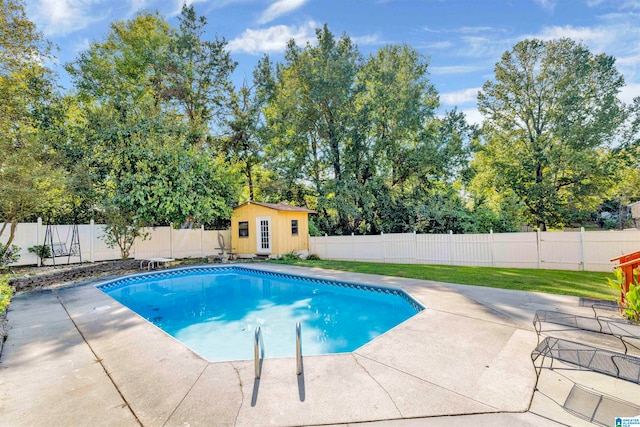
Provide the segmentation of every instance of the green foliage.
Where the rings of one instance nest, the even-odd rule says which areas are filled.
[[[625,292],[625,287],[624,274],[621,268],[616,268],[613,270],[614,278],[607,277],[607,282],[609,286],[617,291],[619,298],[619,305],[622,305],[622,297]]]
[[[617,291],[618,297],[618,304],[624,311],[625,316],[630,320],[634,322],[640,322],[640,285],[638,282],[638,270],[633,270],[633,281],[629,285],[628,290],[626,289],[624,273],[621,268],[615,268],[613,273],[615,278],[607,278],[607,281],[610,286]]]
[[[309,254],[306,259],[306,260],[313,261],[317,261],[321,260],[319,256],[315,254]]]
[[[288,261],[293,261],[300,260],[301,258],[301,256],[297,253],[293,251],[288,253],[283,254],[278,258],[279,260]]]
[[[60,199],[60,193],[64,188],[64,172],[55,165],[56,156],[50,146],[59,112],[54,77],[50,70],[43,66],[49,56],[50,45],[27,18],[22,1],[8,0],[0,3],[0,47],[0,134],[0,206],[1,236],[8,228],[9,234],[6,245],[0,247],[0,258],[5,263],[13,257],[11,243],[14,239],[17,223],[32,215],[56,209]]]
[[[584,222],[606,198],[622,206],[639,198],[640,98],[626,108],[616,99],[623,82],[610,56],[592,54],[583,45],[566,39],[551,41],[525,40],[506,52],[496,67],[495,79],[483,85],[478,106],[487,119],[483,131],[467,123],[464,114],[455,109],[438,116],[438,93],[429,79],[429,60],[408,45],[387,45],[364,57],[346,33],[337,39],[326,26],[316,30],[317,44],[288,44],[283,63],[272,64],[267,56],[258,63],[251,83],[234,89],[229,79],[235,68],[224,38],[208,34],[206,18],[197,16],[193,6],[184,5],[176,28],[158,13],[140,13],[129,20],[112,23],[110,31],[66,67],[75,85],[75,93],[62,97],[56,93],[55,77],[45,66],[51,47],[25,15],[22,1],[10,0],[0,5],[4,31],[0,31],[0,166],[0,235],[9,230],[9,249],[19,221],[39,215],[70,223],[92,219],[109,223],[109,241],[128,257],[132,238],[146,226],[183,223],[187,219],[203,225],[228,223],[232,206],[245,199],[301,204],[319,212],[310,225],[310,234],[369,234],[418,231],[423,233],[513,231],[523,222],[541,226]],[[620,145],[611,151],[612,140]]]
[[[105,217],[107,224],[104,229],[103,239],[110,248],[119,247],[121,254],[121,259],[129,259],[131,247],[137,238],[144,240],[147,238],[149,233],[144,230],[144,225],[136,216],[135,212],[127,212],[115,207],[106,208]]]
[[[0,274],[0,316],[4,313],[9,304],[14,291],[12,287],[9,285],[8,281],[11,276],[7,274]]]
[[[52,257],[51,256],[51,248],[47,245],[36,245],[27,249],[29,253],[34,253],[40,259],[40,263],[43,264],[44,260],[44,259]]]
[[[20,257],[19,253],[20,249],[17,245],[4,244],[0,242],[0,270],[4,269],[9,264],[17,262]]]
[[[227,41],[214,36],[213,41],[203,40],[207,21],[203,16],[198,17],[193,6],[188,6],[184,3],[179,18],[179,28],[171,38],[169,45],[169,52],[166,60],[160,60],[167,63],[163,71],[167,82],[163,97],[177,103],[188,119],[190,131],[187,139],[194,144],[204,144],[208,139],[208,132],[211,128],[212,121],[221,122],[222,112],[229,108],[231,88],[230,77],[236,66],[226,48]]]
[[[229,134],[218,141],[219,146],[229,159],[238,165],[246,181],[246,186],[248,190],[248,200],[254,200],[261,197],[262,190],[267,186],[267,174],[263,168],[264,164],[263,153],[267,143],[268,130],[264,123],[263,111],[273,83],[272,68],[269,58],[266,57],[259,62],[254,71],[253,86],[249,87],[245,82],[238,90],[232,90],[229,102],[229,113],[224,125],[229,129]]]
[[[412,231],[417,226],[432,232],[448,228],[448,224],[424,219],[437,217],[428,212],[435,194],[445,194],[455,199],[454,191],[439,191],[440,186],[452,186],[466,166],[473,141],[478,138],[478,129],[467,124],[463,114],[453,110],[440,119],[434,114],[438,106],[437,93],[428,78],[428,61],[416,51],[407,45],[388,45],[365,60],[346,34],[337,40],[326,25],[317,31],[317,46],[307,45],[302,48],[290,42],[285,57],[285,63],[278,67],[275,77],[265,87],[271,89],[265,108],[269,142],[266,148],[267,167],[275,171],[276,177],[264,195],[272,201],[285,201],[309,206],[319,212],[315,222],[320,232],[335,234],[374,234],[382,232]]]
[[[625,313],[628,319],[634,322],[640,322],[640,286],[637,282],[630,284],[629,289],[626,295],[626,300]]]
[[[604,54],[594,55],[585,46],[568,39],[550,41],[526,40],[516,44],[512,50],[504,53],[495,70],[495,80],[486,82],[478,97],[479,110],[486,117],[484,130],[486,143],[475,160],[477,168],[489,174],[489,184],[499,192],[511,191],[526,205],[525,216],[528,223],[544,230],[547,225],[557,226],[569,222],[572,213],[578,210],[593,210],[599,203],[601,194],[609,187],[612,174],[603,151],[614,141],[620,124],[625,120],[626,112],[616,96],[625,82],[614,66],[615,59]]]
[[[238,178],[236,171],[211,147],[208,131],[215,112],[221,108],[228,88],[228,77],[234,66],[225,47],[225,41],[207,42],[201,40],[205,23],[204,18],[197,18],[192,7],[184,6],[178,31],[172,27],[158,14],[141,13],[129,21],[115,22],[104,41],[96,42],[73,63],[66,66],[78,90],[77,104],[78,113],[71,118],[76,129],[73,133],[79,141],[66,153],[77,158],[74,164],[83,166],[73,170],[74,181],[88,200],[94,200],[94,204],[108,225],[108,243],[120,248],[123,257],[127,257],[132,243],[142,227],[172,223],[180,224],[189,219],[199,224],[219,223],[231,217],[231,207],[237,200]]]
[[[321,236],[323,235],[316,224],[316,223],[313,217],[309,217],[309,226],[308,224],[309,231],[309,235],[313,237]]]

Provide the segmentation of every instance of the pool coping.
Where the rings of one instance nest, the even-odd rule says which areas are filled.
[[[397,287],[406,291],[427,309],[352,353],[304,357],[303,376],[295,375],[295,358],[268,359],[263,362],[261,380],[253,379],[253,361],[208,362],[95,288],[96,282],[48,291],[17,296],[8,315],[11,329],[2,361],[2,379],[7,385],[0,396],[7,405],[0,408],[3,418],[14,425],[38,424],[37,419],[84,423],[98,420],[97,425],[175,425],[185,423],[227,425],[306,425],[358,423],[366,421],[428,419],[423,417],[460,416],[526,419],[537,425],[557,425],[528,412],[536,378],[528,356],[537,342],[530,321],[536,308],[570,306],[578,311],[577,298],[501,290],[408,279],[261,263],[259,270],[309,275],[325,279],[353,281]],[[48,375],[45,380],[54,384],[64,410],[57,412],[47,403],[52,398],[44,391],[29,394],[23,370],[28,368],[36,391],[45,381],[37,374],[46,368],[67,369],[59,364],[73,352],[75,366],[86,374],[72,381],[74,374],[58,381]],[[73,343],[55,337],[48,329],[62,328]],[[71,398],[70,393],[82,389],[77,382],[93,391]]]

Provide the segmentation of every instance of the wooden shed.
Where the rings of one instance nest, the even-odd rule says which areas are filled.
[[[249,201],[234,208],[231,219],[231,236],[233,252],[239,256],[251,255],[253,254],[274,257],[295,251],[304,255],[308,254],[309,245],[308,220],[308,214],[316,212],[306,208],[280,204],[274,204]]]

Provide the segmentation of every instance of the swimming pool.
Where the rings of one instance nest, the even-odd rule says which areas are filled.
[[[295,355],[295,323],[301,322],[303,355],[310,355],[347,352],[353,351],[422,310],[422,306],[400,289],[373,286],[279,273],[238,266],[212,267],[207,266],[176,269],[124,277],[99,285],[99,289],[177,339],[210,361],[244,360],[253,358],[253,340],[256,327],[260,326],[263,338],[265,357],[283,357]]]

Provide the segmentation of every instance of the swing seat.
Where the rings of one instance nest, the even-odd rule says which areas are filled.
[[[66,243],[54,243],[51,248],[51,251],[54,256],[57,257],[69,256],[70,254],[68,249],[67,248]]]

